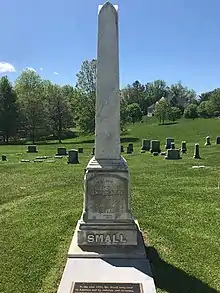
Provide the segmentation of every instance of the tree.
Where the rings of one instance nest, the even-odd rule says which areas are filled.
[[[35,139],[36,133],[38,129],[44,127],[45,121],[45,104],[42,79],[35,71],[27,69],[22,72],[15,82],[15,90],[17,94],[18,98],[18,102],[22,117],[23,117],[23,126],[28,132],[28,133],[32,138],[33,145],[35,143]]]
[[[148,83],[145,85],[146,91],[146,99],[148,100],[149,106],[156,103],[158,101],[159,101],[162,97],[167,98],[168,94],[168,86],[167,86],[165,81],[163,80],[155,80],[154,82]]]
[[[137,103],[133,103],[128,105],[126,111],[127,109],[127,113],[129,121],[133,123],[141,121],[142,119],[143,114],[140,107]]]
[[[194,104],[190,104],[185,108],[184,113],[184,117],[186,118],[193,119],[193,120],[198,117],[197,107],[198,106]]]
[[[82,64],[80,70],[77,74],[77,79],[76,88],[80,89],[83,93],[84,94],[88,95],[92,93],[94,94],[96,91],[96,66],[97,62],[96,59],[94,59],[90,61],[85,60]]]
[[[168,93],[169,98],[168,99],[172,107],[173,106],[178,107],[183,110],[186,107],[190,104],[196,102],[196,93],[194,90],[187,88],[189,87],[185,87],[180,83],[182,82],[177,82],[179,83],[170,86],[169,89],[169,95]]]
[[[168,119],[172,121],[175,121],[181,118],[181,110],[177,107],[170,107],[169,111],[168,112]]]
[[[212,108],[213,113],[215,112],[219,112],[220,110],[220,88],[218,88],[214,90],[211,94],[209,98],[211,108]]]
[[[46,99],[47,124],[48,128],[52,131],[52,133],[58,137],[60,144],[61,142],[61,138],[62,132],[68,128],[71,124],[73,121],[73,119],[71,111],[70,103],[68,99],[68,94],[66,97],[65,94],[67,94],[66,89],[59,86],[50,82],[43,82],[44,86],[44,90]]]
[[[197,109],[198,115],[203,118],[208,118],[213,116],[213,113],[210,101],[206,100],[204,100],[204,101],[200,103]]]
[[[17,97],[15,92],[12,87],[12,86],[7,77],[8,76],[3,76],[0,80],[0,130],[1,130],[3,134],[4,140],[7,144],[8,143],[9,137],[15,134],[18,121],[18,111],[16,101]]]
[[[161,98],[157,103],[156,101],[155,110],[155,115],[159,120],[160,123],[164,124],[165,120],[166,119],[167,119],[169,114],[170,108],[169,104],[165,98]]]

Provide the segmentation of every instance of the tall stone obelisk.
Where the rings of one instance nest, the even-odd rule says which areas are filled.
[[[93,246],[97,247],[112,246],[137,246],[138,231],[137,226],[132,216],[130,208],[129,172],[127,163],[120,153],[120,103],[119,80],[119,59],[118,36],[118,17],[117,6],[107,2],[103,5],[99,6],[98,19],[97,73],[96,111],[95,140],[95,155],[88,164],[84,179],[84,207],[82,215],[77,227],[77,242],[80,247]]]
[[[77,225],[68,253],[68,258],[57,293],[98,292],[106,292],[157,293],[151,273],[150,264],[146,257],[145,248],[137,222],[133,219],[130,209],[129,199],[130,195],[129,182],[129,172],[126,161],[120,155],[120,106],[119,83],[118,36],[118,18],[117,7],[108,2],[99,7],[98,24],[97,82],[96,115],[95,156],[89,161],[84,177],[84,204],[82,216]]]

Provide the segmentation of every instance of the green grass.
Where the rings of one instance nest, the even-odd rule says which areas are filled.
[[[218,186],[220,179],[220,145],[215,145],[215,137],[220,134],[220,119],[187,121],[183,120],[178,124],[159,126],[150,118],[146,124],[129,125],[127,135],[123,138],[125,147],[129,141],[134,143],[135,152],[131,155],[124,155],[128,162],[131,174],[132,200],[133,213],[138,220],[146,239],[147,245],[154,248],[149,249],[149,256],[153,264],[158,292],[185,293],[220,292],[220,190]],[[85,153],[79,155],[80,165],[68,165],[65,158],[52,163],[20,163],[20,159],[33,159],[36,155],[26,153],[26,146],[0,146],[0,154],[6,153],[8,161],[0,163],[0,293],[56,293],[66,260],[66,256],[75,227],[76,223],[82,213],[83,191],[83,180],[84,170],[91,156],[92,142],[85,142],[92,137],[80,137],[73,140],[64,141],[63,146],[70,148],[84,147]],[[166,137],[174,137],[177,147],[183,139],[187,141],[188,152],[180,161],[166,161],[162,156],[154,157],[149,153],[140,154],[141,138],[160,139],[163,149]],[[38,155],[55,155],[58,144],[40,145]],[[201,160],[193,160],[193,147],[196,142],[200,143]],[[212,145],[205,147],[204,142],[207,135],[211,137]],[[204,165],[211,168],[192,169],[192,165]],[[24,155],[15,155],[20,152]]]

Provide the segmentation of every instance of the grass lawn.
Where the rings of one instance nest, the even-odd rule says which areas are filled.
[[[132,200],[133,213],[138,220],[144,234],[149,250],[149,257],[152,261],[158,292],[183,293],[209,293],[220,292],[220,191],[218,187],[220,183],[220,145],[215,145],[215,137],[220,134],[220,119],[197,120],[191,121],[184,120],[176,124],[171,125],[159,126],[150,118],[146,124],[137,124],[128,126],[128,134],[122,138],[124,147],[129,142],[133,142],[135,152],[131,155],[124,155],[128,162],[131,174]],[[84,170],[90,158],[93,145],[90,137],[80,137],[72,140],[65,141],[62,145],[68,149],[73,148],[84,147],[84,154],[79,154],[80,165],[68,165],[65,158],[58,160],[54,163],[20,163],[20,159],[35,159],[36,155],[26,153],[27,146],[0,146],[0,154],[6,153],[8,162],[0,162],[0,293],[56,293],[66,260],[66,256],[75,227],[77,221],[81,215],[83,199],[83,180]],[[174,137],[178,147],[183,139],[187,141],[188,152],[180,161],[166,161],[162,156],[154,157],[149,153],[140,154],[141,138],[160,139],[163,149],[166,137]],[[58,144],[39,145],[39,155],[55,155]],[[193,160],[193,147],[196,142],[200,143],[201,160]],[[212,146],[204,146],[205,138],[209,134],[211,138]],[[204,165],[210,168],[193,169],[192,165]]]

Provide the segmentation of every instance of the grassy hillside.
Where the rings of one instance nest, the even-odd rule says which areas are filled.
[[[206,120],[184,120],[177,124],[158,126],[154,119],[149,119],[146,124],[137,124],[128,126],[128,133],[122,137],[122,143],[125,147],[130,141],[134,143],[134,154],[130,155],[125,154],[131,173],[132,201],[133,213],[138,220],[145,236],[147,245],[154,248],[149,248],[149,258],[152,260],[158,292],[186,293],[205,292],[220,292],[220,191],[218,187],[220,183],[220,145],[214,145],[215,136],[220,135],[220,119]],[[55,293],[66,261],[66,255],[76,224],[82,212],[83,192],[83,180],[84,170],[91,156],[91,151],[93,146],[92,137],[80,137],[76,139],[66,141],[61,145],[70,148],[84,147],[84,154],[79,155],[80,165],[68,165],[65,158],[58,160],[54,163],[20,163],[20,159],[33,159],[36,155],[26,153],[26,146],[0,146],[0,154],[6,153],[8,161],[0,163],[0,293]],[[141,138],[160,139],[163,149],[166,137],[174,137],[177,145],[183,140],[187,141],[188,152],[180,161],[166,161],[162,156],[154,157],[149,153],[140,154]],[[39,155],[55,155],[58,144],[39,145]],[[200,143],[201,160],[193,160],[193,147],[196,142]],[[207,135],[211,137],[212,145],[205,147],[204,142]],[[191,168],[195,165],[203,165],[208,168]]]

